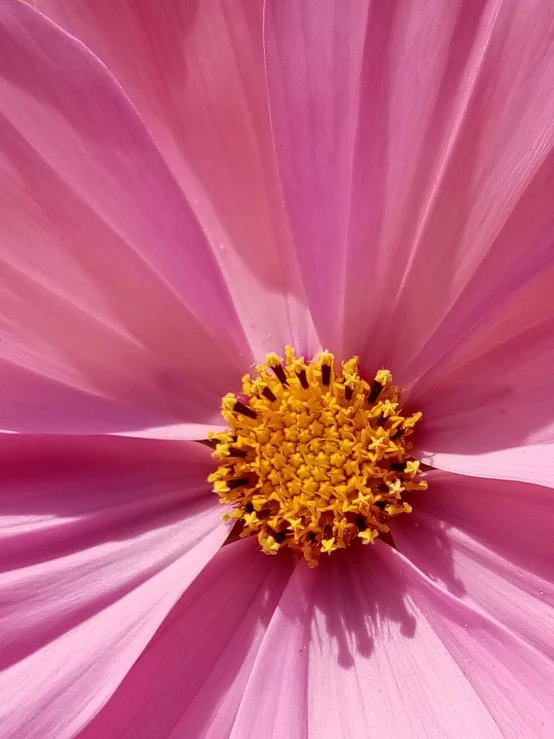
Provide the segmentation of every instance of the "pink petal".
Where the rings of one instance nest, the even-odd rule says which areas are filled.
[[[425,413],[417,436],[418,454],[431,459],[440,467],[439,454],[479,455],[501,450],[554,442],[554,315],[490,348],[482,347],[482,353],[421,386],[415,387],[410,397],[410,403]],[[506,476],[498,466],[500,478]],[[535,477],[522,477],[532,482]],[[543,456],[548,460],[548,448]]]
[[[420,584],[414,591],[414,603],[425,613],[429,623],[475,692],[475,700],[482,702],[497,728],[492,736],[507,737],[533,736],[542,739],[550,739],[552,732],[553,676],[553,661],[523,642],[494,619],[470,607],[426,579],[415,569],[407,577]],[[487,736],[486,729],[482,728],[467,736]],[[451,737],[457,737],[464,734],[454,730]],[[443,709],[445,713],[453,708],[447,704]]]
[[[441,472],[429,474],[429,490],[413,499],[414,512],[403,520],[396,520],[392,534],[399,548],[421,571],[469,607],[483,612],[533,647],[554,658],[554,650],[551,637],[554,600],[554,556],[552,548],[552,532],[554,521],[551,490],[537,485],[470,478]]]
[[[317,13],[307,4],[269,0],[266,15],[267,74],[274,135],[284,194],[313,312],[323,344],[348,354],[361,352],[365,364],[389,366],[404,386],[444,355],[487,314],[495,310],[552,260],[554,96],[552,92],[554,61],[550,48],[554,9],[549,0],[534,0],[529,4],[432,0],[415,3],[319,1]]]
[[[431,614],[424,599],[436,597],[432,584],[398,553],[380,542],[374,548],[334,555],[313,571],[301,564],[287,584],[263,638],[248,681],[233,728],[232,739],[247,736],[267,736],[273,739],[384,736],[394,739],[438,737],[506,737],[515,726],[514,736],[547,736],[540,723],[545,720],[547,682],[542,672],[548,663],[499,629],[497,625],[460,604],[453,609],[449,601]],[[468,668],[462,644],[456,653],[448,627],[454,630],[460,617],[473,620],[472,629],[466,636],[468,652],[477,664]],[[492,651],[501,679],[489,668],[486,660],[479,662],[479,642],[473,641],[473,628],[490,641],[483,651]],[[512,659],[519,660],[524,656],[528,659],[520,687],[507,667]],[[442,613],[454,616],[452,625]],[[479,689],[472,685],[474,675]],[[502,689],[508,692],[503,702]]]
[[[220,416],[218,424],[179,424],[167,426],[143,428],[139,430],[130,432],[128,431],[115,435],[120,435],[128,437],[156,439],[177,440],[181,441],[190,440],[206,440],[207,436],[210,431],[221,432],[228,430],[228,426],[222,425],[223,421]]]
[[[224,547],[204,570],[175,607],[108,704],[80,736],[84,739],[104,739],[108,737],[147,739],[154,737],[201,737],[205,739],[218,739],[229,736],[254,661],[278,600],[291,573],[291,561],[281,557],[272,559],[260,553],[256,541],[249,539]]]
[[[480,478],[493,478],[497,480],[512,480],[531,483],[548,487],[554,487],[554,443],[504,449],[482,454],[464,454],[432,453],[419,455],[422,461],[439,469],[464,475],[468,475]]]
[[[263,52],[262,21],[263,4],[242,0],[233,4],[232,12],[216,0],[206,0],[201,3],[181,3],[176,0],[146,0],[138,5],[131,0],[114,3],[108,0],[66,2],[43,0],[39,8],[88,45],[113,72],[140,113],[162,154],[202,223],[227,283],[244,329],[258,359],[265,353],[292,342],[300,350],[312,354],[318,347],[290,237],[277,177],[266,97]]]
[[[221,512],[204,479],[210,466],[209,451],[199,445],[115,438],[0,435],[0,454],[4,461],[0,487],[0,629],[6,642],[0,659],[0,689],[3,699],[0,714],[1,736],[71,738],[96,714],[121,682],[175,602],[221,545],[229,530],[221,520]]]
[[[341,335],[345,327],[345,264],[349,246],[350,228],[357,229],[356,210],[358,189],[363,187],[367,201],[380,200],[383,188],[376,189],[375,183],[382,174],[382,162],[369,147],[362,153],[357,138],[357,122],[367,97],[374,96],[376,118],[365,129],[369,137],[378,137],[379,80],[363,73],[366,31],[378,57],[385,39],[378,25],[370,27],[369,0],[318,3],[317,13],[307,3],[267,2],[265,22],[267,81],[275,148],[294,241],[297,249],[314,318],[324,345],[340,353],[344,344]],[[378,227],[378,205],[369,205],[364,224],[368,245]],[[360,283],[369,280],[368,261],[375,259],[375,249],[369,246],[360,265]],[[359,151],[363,164],[361,173],[356,171],[354,163]],[[351,322],[363,321],[363,316],[350,315]],[[357,182],[365,175],[364,183]]]
[[[452,371],[521,334],[528,332],[537,327],[554,315],[554,292],[552,288],[554,281],[554,262],[551,261],[530,280],[522,283],[518,292],[510,296],[488,315],[482,315],[477,325],[465,335],[460,335],[451,350],[436,361],[413,382],[413,392],[419,395],[426,395]]]
[[[309,622],[313,607],[312,593],[315,580],[314,574],[307,578],[304,566],[300,565],[295,570],[282,595],[264,634],[241,699],[240,704],[229,739],[241,739],[255,734],[268,739],[308,739],[308,678]]]
[[[279,739],[379,736],[422,738],[471,736],[496,737],[534,735],[547,738],[543,725],[549,688],[547,661],[494,621],[442,591],[397,552],[383,544],[330,558],[314,572],[301,564],[290,579],[290,567],[280,559],[266,560],[255,551],[257,544],[247,540],[223,549],[184,596],[107,706],[83,733],[83,738],[164,736],[174,739],[188,734],[215,739],[221,737],[266,736]]]
[[[220,397],[236,385],[252,357],[218,267],[204,234],[140,118],[107,70],[80,44],[33,9],[15,0],[8,0],[0,7],[0,136],[3,146],[0,158],[1,260],[0,297],[0,372],[7,399],[2,405],[1,427],[30,431],[113,431],[187,422],[205,424],[217,419]]]
[[[366,736],[419,739],[461,737],[503,737],[484,704],[427,621],[427,612],[417,606],[416,596],[424,583],[422,576],[409,570],[393,549],[378,542],[373,548],[365,548],[355,556],[332,556],[314,574],[305,571],[305,585],[315,576],[314,594],[315,610],[312,619],[308,666],[309,736],[324,738]],[[492,681],[496,678],[492,672],[488,677]]]

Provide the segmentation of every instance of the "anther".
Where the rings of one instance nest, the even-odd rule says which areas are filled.
[[[330,383],[331,373],[331,366],[327,364],[323,364],[321,369],[322,375],[322,384],[327,387],[328,387]]]
[[[345,389],[345,399],[346,401],[350,401],[351,400],[353,395],[353,389],[347,386]]]
[[[247,457],[247,453],[245,450],[239,449],[235,447],[229,447],[229,456],[234,457],[245,458]]]
[[[290,532],[288,529],[285,529],[281,531],[275,534],[274,533],[274,538],[277,543],[282,543]]]
[[[400,428],[390,436],[390,439],[394,441],[395,440],[401,437],[405,433],[404,429]]]
[[[303,369],[296,373],[304,390],[309,388],[309,384],[307,378],[306,371]]]
[[[265,387],[262,392],[262,393],[270,402],[274,402],[278,399],[276,397],[269,387]]]
[[[232,490],[248,484],[249,480],[248,478],[236,478],[238,479],[234,479],[227,481],[228,488]]]
[[[367,525],[363,518],[359,517],[358,516],[355,520],[355,524],[357,527],[359,531],[364,531],[367,529]]]
[[[271,368],[279,380],[283,385],[287,385],[288,381],[284,368],[280,364],[272,367]]]
[[[374,381],[371,388],[368,398],[368,403],[371,405],[376,401],[380,394],[383,389],[383,385],[378,381]]]
[[[390,465],[390,469],[394,471],[404,472],[406,466],[405,462],[395,462]]]
[[[258,418],[254,410],[248,407],[241,402],[240,401],[236,401],[233,407],[233,411],[238,414],[240,414],[254,419]]]
[[[254,507],[252,503],[247,503],[244,507],[245,512],[248,513],[253,513],[254,511]]]

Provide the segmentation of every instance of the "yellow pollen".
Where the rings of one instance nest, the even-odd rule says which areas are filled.
[[[357,356],[344,362],[339,373],[332,353],[322,351],[315,362],[305,363],[303,358],[296,358],[292,347],[286,347],[285,360],[275,354],[268,354],[264,364],[256,367],[257,377],[243,376],[242,400],[229,393],[222,400],[222,414],[229,426],[229,431],[208,434],[220,467],[207,478],[222,501],[235,509],[224,517],[242,520],[241,537],[256,535],[264,553],[275,554],[284,546],[297,550],[311,566],[316,566],[322,554],[345,548],[358,539],[365,544],[372,543],[379,534],[389,532],[388,518],[411,511],[413,507],[401,497],[407,491],[426,490],[427,482],[418,478],[420,463],[410,457],[411,444],[408,439],[422,413],[403,416],[399,404],[399,392],[388,369],[379,369],[371,385],[359,377]]]

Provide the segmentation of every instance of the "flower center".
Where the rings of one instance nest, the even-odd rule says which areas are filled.
[[[412,506],[401,498],[404,491],[426,490],[427,481],[416,479],[420,463],[410,458],[411,443],[407,440],[422,414],[418,412],[406,417],[399,408],[399,393],[388,370],[379,369],[371,386],[359,377],[357,356],[342,364],[342,371],[338,374],[333,354],[325,351],[319,354],[316,361],[306,364],[302,358],[296,358],[292,347],[286,347],[286,361],[275,354],[268,354],[264,364],[256,367],[257,377],[244,376],[242,400],[230,393],[223,398],[222,412],[230,431],[208,434],[220,467],[208,478],[222,502],[235,508],[224,517],[242,520],[241,537],[256,535],[264,552],[275,555],[283,546],[298,550],[311,566],[316,566],[321,554],[345,548],[358,539],[367,544],[389,530],[387,518],[412,511]]]

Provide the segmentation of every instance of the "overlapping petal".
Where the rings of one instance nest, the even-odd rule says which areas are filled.
[[[0,733],[5,736],[70,738],[74,736],[108,700],[184,590],[220,547],[229,531],[204,479],[210,465],[209,451],[199,445],[136,439],[50,436],[42,439],[16,435],[1,435],[0,450],[3,460],[0,484],[0,617],[3,640],[0,683],[3,699],[0,714]]]
[[[142,739],[161,736],[175,739],[186,736],[218,739],[231,733],[242,697],[265,631],[292,570],[292,561],[263,556],[253,540],[245,540],[226,547],[219,552],[176,605],[106,707],[81,735],[82,739],[104,739],[109,736]],[[256,729],[252,726],[248,735],[255,735]]]
[[[389,366],[402,386],[407,386],[446,355],[489,314],[496,312],[553,259],[554,96],[550,82],[554,71],[551,38],[554,10],[550,2],[535,0],[529,4],[435,0],[413,3],[324,1],[314,13],[310,3],[266,2],[266,61],[274,140],[294,240],[309,289],[310,304],[324,344],[346,355],[361,353],[368,372],[381,365]]]
[[[511,480],[525,482],[552,488],[554,484],[554,443],[507,448],[480,454],[431,453],[419,455],[423,461],[445,471],[482,478],[493,478],[497,480]]]
[[[217,419],[220,396],[237,383],[251,355],[223,278],[207,240],[178,185],[133,107],[103,65],[82,45],[30,7],[14,0],[6,0],[0,7],[0,46],[1,210],[0,369],[4,394],[0,412],[0,428],[37,432],[103,432],[189,422],[206,424]]]
[[[496,619],[459,600],[427,580],[406,561],[404,565],[407,576],[413,584],[412,591],[415,605],[424,616],[452,660],[464,675],[474,694],[471,711],[474,715],[479,701],[490,716],[489,722],[474,730],[474,736],[516,737],[529,735],[547,739],[551,732],[551,706],[554,695],[552,687],[552,660],[525,642]],[[459,736],[459,731],[452,726],[452,736]]]
[[[237,712],[229,739],[240,739],[256,731],[269,739],[308,739],[309,733],[308,689],[308,661],[310,637],[309,626],[313,610],[312,594],[314,581],[304,578],[304,565],[296,567],[272,613],[247,681],[244,686]]]
[[[212,561],[180,601],[106,707],[81,735],[89,739],[115,734],[132,737],[200,735],[210,737],[262,734],[277,739],[372,735],[427,737],[464,736],[502,737],[531,729],[546,738],[545,701],[549,688],[544,657],[530,659],[529,645],[519,642],[512,632],[448,594],[387,545],[328,559],[315,572],[300,564],[293,572],[281,559],[270,566],[249,540],[225,548]],[[519,688],[533,715],[518,716],[513,704],[517,683],[509,669],[510,662],[530,660],[523,668],[529,683]],[[464,658],[464,650],[471,655],[484,644],[499,672],[498,684],[490,686],[484,681],[483,667]],[[160,661],[167,667],[162,686],[151,678]]]
[[[554,373],[553,337],[554,333],[554,264],[522,290],[515,299],[492,317],[486,318],[466,342],[462,336],[456,351],[418,379],[409,392],[409,402],[424,411],[425,422],[417,440],[417,454],[428,463],[443,469],[469,474],[527,481],[547,485],[552,485],[554,464],[551,448],[553,437],[554,402],[552,388]]]
[[[229,6],[216,0],[183,3],[176,0],[147,0],[138,5],[132,0],[114,3],[109,0],[65,2],[41,0],[38,7],[88,45],[116,76],[131,99],[200,220],[226,281],[242,324],[259,362],[267,352],[291,342],[298,350],[312,355],[318,348],[290,235],[277,176],[266,96],[263,58],[262,3],[240,0]]]
[[[463,472],[466,465],[469,473],[552,485],[554,466],[552,444],[554,437],[554,320],[553,316],[482,352],[472,360],[460,364],[430,384],[418,394],[416,389],[410,401],[425,413],[425,425],[417,440],[417,454],[426,462],[436,467]]]
[[[410,520],[396,520],[393,531],[395,540],[401,552],[438,585],[472,608],[480,610],[529,645],[550,658],[550,669],[554,669],[554,651],[550,637],[554,591],[554,558],[551,539],[554,515],[552,508],[552,491],[545,487],[517,482],[474,478],[440,472],[429,475],[429,491],[418,494]]]
[[[337,735],[353,739],[358,736],[387,736],[391,739],[464,736],[503,737],[501,731],[463,672],[428,623],[426,611],[415,600],[421,585],[420,578],[407,569],[394,550],[378,542],[372,549],[364,548],[358,558],[329,559],[315,583],[315,611],[311,626],[308,685],[309,689],[310,735],[329,739]]]

